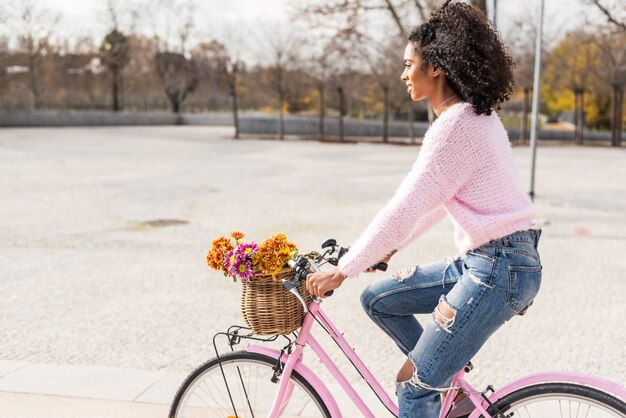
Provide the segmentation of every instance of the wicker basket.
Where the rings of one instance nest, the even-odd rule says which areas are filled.
[[[255,334],[264,335],[280,334],[284,335],[293,332],[301,326],[304,318],[304,310],[298,299],[286,289],[282,282],[283,278],[291,280],[295,274],[291,268],[285,268],[274,278],[270,276],[261,276],[242,282],[241,309],[245,321]],[[297,288],[307,304],[311,302],[311,294],[307,291],[304,281]]]

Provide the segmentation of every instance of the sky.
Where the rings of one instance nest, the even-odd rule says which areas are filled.
[[[225,30],[232,26],[251,25],[260,20],[267,22],[277,21],[282,22],[287,21],[288,0],[196,0],[195,4],[197,9],[195,13],[195,31],[197,36],[222,37]],[[41,4],[53,13],[58,13],[62,16],[58,31],[68,37],[91,35],[94,39],[102,39],[109,29],[109,20],[106,10],[107,0],[39,0]],[[130,0],[125,3],[141,10],[157,1],[143,0]],[[143,20],[144,31],[150,31],[149,25],[146,21],[148,13],[140,15],[139,21]],[[131,19],[128,15],[125,24],[128,24]],[[124,8],[123,1],[117,1]]]
[[[237,44],[243,36],[262,31],[272,31],[284,24],[290,22],[290,3],[294,3],[298,0],[195,0],[196,9],[194,13],[195,26],[190,44],[200,39],[206,40],[217,39],[227,44]],[[61,15],[55,31],[59,37],[73,39],[82,36],[92,37],[98,43],[110,28],[108,16],[106,10],[107,0],[38,0],[41,5],[52,13]],[[583,0],[545,0],[545,30],[548,36],[552,33],[562,33],[581,24],[585,15],[601,21],[604,20],[594,8],[583,4]],[[506,24],[521,14],[535,13],[539,0],[498,0],[498,20],[500,30],[505,34],[512,29]],[[137,26],[140,32],[152,34],[156,25],[162,31],[164,23],[149,23],[160,17],[150,19],[151,10],[160,10],[153,6],[160,1],[171,4],[177,0],[112,0],[124,8],[131,4],[138,12]],[[131,26],[132,17],[128,12],[122,26]],[[10,4],[19,4],[20,0],[11,0]],[[486,0],[490,6],[493,0]],[[182,17],[183,12],[178,11]]]

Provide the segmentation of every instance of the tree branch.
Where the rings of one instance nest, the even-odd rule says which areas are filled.
[[[615,19],[609,10],[604,6],[600,3],[600,0],[588,0],[597,7],[606,17],[608,21],[616,25],[623,30],[626,31],[626,24]]]
[[[415,6],[418,11],[422,22],[426,22],[427,20],[427,16],[425,12],[424,8],[421,2],[421,0],[414,0],[414,2]]]
[[[407,34],[405,29],[395,8],[391,1],[392,0],[385,0],[386,5],[400,31],[401,35],[403,38],[407,38]]]

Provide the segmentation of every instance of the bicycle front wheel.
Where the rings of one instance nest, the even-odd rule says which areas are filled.
[[[176,395],[170,410],[169,418],[222,418],[267,417],[271,409],[278,386],[278,382],[272,382],[276,360],[268,356],[243,351],[221,355],[220,360],[214,358],[201,365],[183,382]],[[281,409],[281,417],[319,417],[330,418],[330,414],[318,393],[301,375],[293,370],[288,387],[288,395]]]
[[[573,383],[545,383],[522,388],[507,395],[497,401],[488,411],[494,418],[500,416],[496,413],[501,412],[503,417],[536,418],[626,418],[626,403],[612,395],[597,389]]]

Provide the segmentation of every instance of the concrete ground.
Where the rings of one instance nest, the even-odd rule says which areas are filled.
[[[388,199],[417,156],[418,146],[370,144],[336,144],[307,141],[231,140],[232,129],[203,127],[131,127],[109,128],[0,129],[0,417],[163,417],[179,384],[193,368],[213,356],[212,336],[232,324],[241,324],[238,285],[205,267],[204,256],[213,238],[237,228],[256,241],[282,230],[305,251],[317,248],[327,236],[349,245]],[[567,370],[593,374],[625,385],[626,376],[626,148],[554,146],[541,144],[538,150],[536,188],[537,219],[544,231],[540,246],[544,268],[543,286],[527,316],[513,319],[491,338],[473,361],[476,367],[468,379],[481,389],[488,383],[498,386],[523,375],[545,370]],[[398,350],[363,314],[358,297],[362,288],[386,274],[377,273],[348,280],[323,306],[389,392],[402,359]],[[455,254],[450,221],[443,221],[392,260],[390,271]],[[528,147],[515,147],[514,154],[523,184],[529,185],[530,155]],[[329,350],[354,383],[360,381],[331,343]],[[309,352],[304,361],[325,378],[329,378]]]

